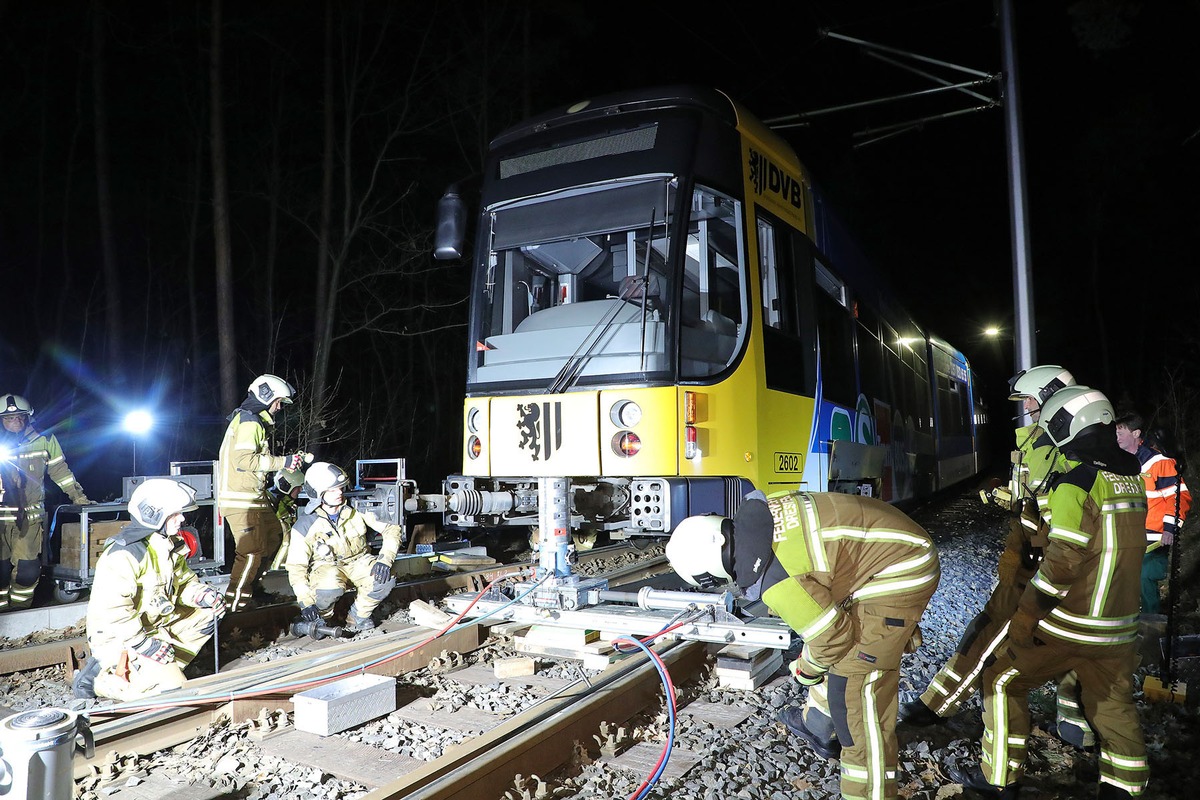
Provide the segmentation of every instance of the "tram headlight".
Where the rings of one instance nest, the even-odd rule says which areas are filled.
[[[469,437],[467,445],[467,454],[472,460],[476,459],[481,455],[482,449],[482,444],[480,438],[473,435]]]
[[[467,428],[470,433],[478,433],[479,429],[479,417],[481,410],[477,407],[473,407],[468,411],[466,420]]]
[[[613,437],[612,444],[613,451],[619,456],[626,458],[634,457],[640,450],[641,446],[640,437],[631,431],[620,431]]]
[[[636,402],[629,400],[615,402],[610,411],[610,418],[615,426],[626,428],[633,428],[639,423],[642,417],[642,410]]]

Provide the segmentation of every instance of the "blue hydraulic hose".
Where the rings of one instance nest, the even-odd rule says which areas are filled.
[[[641,789],[631,800],[644,800],[661,776],[667,765],[673,748],[675,729],[675,703],[672,684],[665,666],[658,655],[651,650],[642,641],[632,637],[619,637],[615,641],[625,640],[631,642],[644,651],[651,660],[659,674],[664,686],[668,716],[668,740],[660,763]]]

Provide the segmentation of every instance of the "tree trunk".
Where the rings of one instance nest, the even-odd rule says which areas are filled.
[[[218,351],[222,406],[224,410],[233,409],[239,399],[236,389],[236,367],[232,272],[225,142],[224,140],[222,98],[221,0],[213,0],[211,41],[209,71],[210,83],[210,145],[213,179],[214,249],[216,272]]]
[[[312,379],[313,411],[318,432],[322,424],[332,333],[333,299],[330,294],[329,284],[332,212],[334,138],[333,45],[333,21],[332,2],[327,0],[325,7],[325,34],[323,107],[324,117],[324,147],[322,167],[322,188],[316,283],[316,313],[314,323],[314,365]]]
[[[104,10],[99,0],[92,0],[93,103],[95,130],[95,146],[97,193],[101,250],[105,288],[106,359],[110,378],[120,377],[122,368],[122,353],[120,315],[120,276],[116,261],[112,229],[112,203],[110,193],[109,155],[105,85],[105,21]]]

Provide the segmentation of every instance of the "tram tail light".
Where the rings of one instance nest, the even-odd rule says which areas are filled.
[[[471,459],[476,459],[480,456],[482,449],[482,444],[480,438],[477,436],[472,435],[468,441],[468,454]]]
[[[634,456],[640,451],[641,445],[640,437],[636,434],[630,431],[621,431],[614,438],[612,444],[614,452],[618,455],[625,458],[629,458]]]
[[[697,418],[697,393],[690,391],[685,391],[684,396],[685,447],[685,458],[692,459],[698,455],[697,432],[695,425]]]

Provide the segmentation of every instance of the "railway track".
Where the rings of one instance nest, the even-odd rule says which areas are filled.
[[[298,690],[349,674],[402,676],[426,669],[448,654],[469,654],[488,644],[493,625],[463,623],[434,639],[429,629],[390,622],[372,636],[343,641],[296,639],[300,652],[286,658],[272,657],[267,664],[248,663],[244,658],[223,667],[219,673],[194,678],[182,689],[153,699],[154,705],[98,707],[89,711],[96,748],[92,757],[75,756],[75,780],[93,783],[115,772],[114,759],[125,762],[194,740],[215,724],[286,719],[294,710],[291,697]],[[545,774],[571,757],[576,742],[589,741],[603,722],[619,725],[662,698],[660,679],[647,657],[617,658],[607,671],[590,677],[582,672],[496,724],[494,728],[436,759],[391,772],[387,781],[356,780],[374,788],[368,797],[463,797],[498,796],[511,786],[514,772]],[[400,586],[391,600],[435,599],[449,593],[478,591],[494,581],[515,574],[527,565],[519,564],[432,576]],[[78,664],[86,654],[86,644],[77,636],[0,653],[0,672],[58,664]],[[655,555],[603,573],[614,588],[634,589],[672,578],[662,555]],[[284,603],[232,615],[222,628],[250,626],[283,630],[295,616],[295,605]],[[704,644],[667,642],[660,646],[663,659],[682,680],[691,676],[704,664]],[[623,546],[580,553],[580,571],[629,556],[633,549]],[[310,734],[264,723],[263,743]],[[448,686],[454,683],[453,673],[442,676]],[[328,752],[320,757],[344,763]],[[347,780],[354,779],[355,769],[347,769]]]

